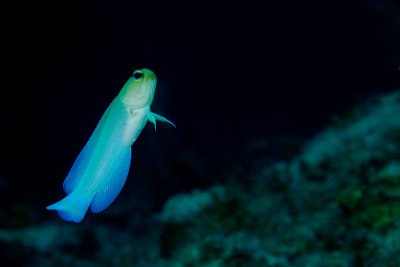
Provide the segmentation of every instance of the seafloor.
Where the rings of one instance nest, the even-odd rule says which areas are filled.
[[[268,147],[268,140],[253,141],[239,163],[234,163],[217,175],[225,175],[224,179],[212,177],[221,182],[208,188],[174,196],[170,198],[158,213],[152,213],[128,206],[115,205],[97,217],[90,217],[80,224],[67,223],[55,217],[46,221],[37,220],[30,207],[16,204],[7,216],[1,212],[0,249],[1,266],[83,266],[136,266],[229,267],[240,266],[287,267],[321,266],[328,267],[363,266],[400,266],[400,91],[370,100],[351,110],[346,114],[332,121],[331,125],[303,145],[286,161],[273,161],[265,154]],[[0,184],[2,190],[7,190],[5,182]]]

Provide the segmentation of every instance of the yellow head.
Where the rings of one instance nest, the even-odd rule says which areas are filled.
[[[120,97],[123,103],[135,109],[143,108],[143,107],[151,105],[153,100],[156,87],[157,79],[156,75],[152,71],[148,69],[144,68],[139,70],[134,71],[132,75],[128,80],[122,89],[118,97]]]

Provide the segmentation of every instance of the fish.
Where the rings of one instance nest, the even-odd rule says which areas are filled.
[[[78,223],[82,221],[89,207],[92,213],[100,213],[110,206],[122,189],[127,178],[131,161],[131,147],[137,139],[148,121],[154,124],[155,129],[157,120],[168,123],[176,128],[175,124],[166,118],[151,111],[150,107],[153,101],[157,82],[156,74],[148,69],[144,68],[134,71],[119,93],[106,110],[88,141],[76,159],[63,184],[63,188],[67,196],[54,204],[47,206],[47,210],[56,210],[61,218],[67,221]]]

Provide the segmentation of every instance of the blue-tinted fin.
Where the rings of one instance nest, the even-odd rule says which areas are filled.
[[[76,187],[79,182],[79,178],[82,177],[86,169],[88,162],[91,158],[93,153],[94,145],[94,138],[90,138],[90,139],[75,161],[63,184],[63,188],[66,194],[70,194]]]
[[[154,124],[156,130],[156,120],[157,120],[168,123],[175,127],[176,128],[175,124],[171,122],[171,121],[164,117],[155,113],[151,112],[149,112],[148,119],[150,122]]]
[[[156,131],[156,119],[154,115],[154,113],[150,112],[149,113],[148,118],[149,122],[153,123],[155,128]]]
[[[104,125],[109,115],[111,105],[106,111],[99,122],[89,140],[78,156],[74,163],[63,184],[63,188],[66,194],[69,194],[75,189],[79,182],[81,177],[83,176],[89,161],[92,157],[93,151],[95,148]]]
[[[118,157],[117,161],[113,169],[109,174],[110,177],[108,178],[109,182],[96,194],[90,206],[93,213],[97,213],[102,211],[108,207],[115,199],[120,192],[122,188],[125,183],[128,173],[131,159],[131,148],[127,146],[121,153]]]
[[[70,221],[78,223],[82,220],[90,204],[92,197],[88,194],[80,194],[74,192],[63,199],[47,207],[48,210],[56,210],[60,216],[62,218],[67,221]]]

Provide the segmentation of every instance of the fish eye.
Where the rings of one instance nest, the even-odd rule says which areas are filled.
[[[143,77],[143,73],[139,71],[137,71],[133,73],[132,77],[137,80]]]

